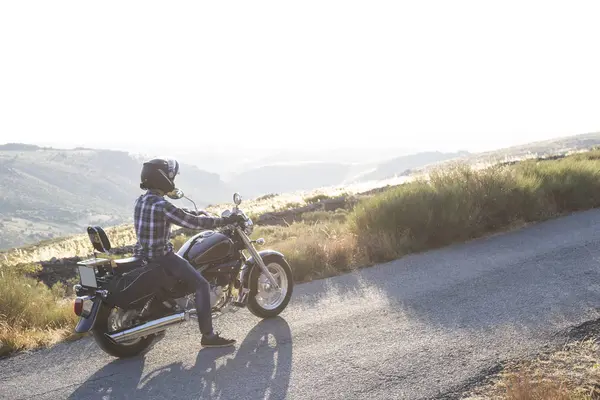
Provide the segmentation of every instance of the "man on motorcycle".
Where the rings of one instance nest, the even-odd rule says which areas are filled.
[[[240,215],[232,215],[226,218],[211,217],[204,213],[196,213],[177,207],[163,197],[175,189],[174,179],[179,172],[179,165],[176,160],[154,159],[142,164],[140,188],[147,191],[135,201],[134,222],[137,239],[134,255],[156,262],[168,269],[178,278],[191,283],[195,288],[195,302],[200,330],[202,334],[201,345],[207,347],[220,347],[233,345],[236,340],[223,338],[217,333],[213,332],[209,286],[206,280],[189,262],[175,253],[170,239],[170,228],[172,224],[191,229],[209,229],[244,220]]]

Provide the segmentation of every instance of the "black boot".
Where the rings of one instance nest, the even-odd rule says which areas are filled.
[[[225,347],[234,345],[237,341],[233,339],[228,339],[221,337],[218,332],[211,334],[206,335],[206,334],[202,336],[201,343],[202,347]]]

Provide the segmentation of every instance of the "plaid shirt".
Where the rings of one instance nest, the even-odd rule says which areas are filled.
[[[214,218],[206,216],[197,216],[188,212],[187,210],[177,207],[168,201],[163,197],[149,190],[146,194],[140,196],[135,202],[134,219],[134,224],[137,237],[137,242],[134,249],[134,256],[143,257],[149,259],[167,254],[173,250],[173,246],[170,241],[170,229],[172,224],[187,228],[200,230],[207,229],[212,229],[221,223],[221,218]]]

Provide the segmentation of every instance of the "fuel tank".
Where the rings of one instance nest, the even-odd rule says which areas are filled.
[[[191,263],[197,265],[222,261],[234,255],[235,249],[233,241],[228,237],[221,233],[209,230],[197,234],[190,238],[179,250],[177,254],[186,259]]]

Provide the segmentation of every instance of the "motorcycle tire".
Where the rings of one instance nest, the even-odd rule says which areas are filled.
[[[94,339],[99,347],[105,352],[113,357],[122,358],[128,358],[137,356],[147,351],[153,343],[155,339],[155,335],[150,335],[132,344],[121,344],[113,343],[105,334],[109,332],[108,325],[108,319],[110,315],[111,307],[104,305],[102,305],[98,313],[95,325],[91,331]]]
[[[249,286],[250,290],[247,307],[251,313],[260,318],[272,318],[279,315],[287,306],[291,298],[294,284],[292,271],[290,266],[285,259],[277,255],[268,255],[263,258],[265,265],[271,270],[270,266],[285,274],[287,285],[285,296],[278,299],[278,306],[266,308],[257,300],[257,296],[259,288],[259,280],[263,274],[261,268],[257,265],[253,267],[249,277]]]

